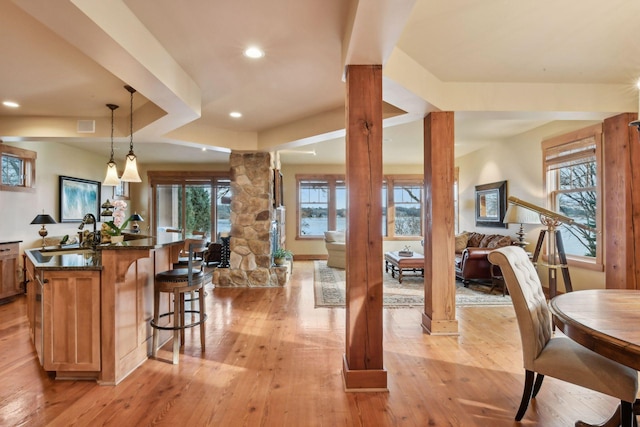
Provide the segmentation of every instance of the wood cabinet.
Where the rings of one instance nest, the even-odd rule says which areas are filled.
[[[46,371],[55,372],[56,379],[92,379],[103,385],[116,385],[145,361],[150,353],[152,332],[149,322],[153,315],[153,289],[155,271],[168,269],[177,259],[180,248],[184,246],[184,240],[169,240],[158,243],[155,239],[145,238],[124,243],[127,246],[103,245],[97,255],[84,252],[26,250],[25,273],[27,280],[27,311],[32,339],[40,362]],[[170,331],[164,331],[163,341],[170,338]],[[167,298],[161,302],[169,308],[171,299]]]
[[[45,370],[56,371],[56,378],[97,378],[101,366],[100,351],[100,301],[101,279],[99,270],[51,271],[37,269],[29,257],[25,259],[25,268],[27,279],[27,314],[29,321],[31,337],[39,359]]]
[[[22,293],[23,291],[20,283],[18,279],[19,263],[19,242],[10,242],[6,243],[0,243],[0,299],[8,298]]]
[[[63,271],[51,271],[44,274],[43,299],[43,365],[46,371],[57,371],[57,377],[65,376],[61,372],[68,371],[100,371],[100,271],[75,271],[73,275]]]
[[[35,345],[35,315],[36,293],[36,277],[35,268],[32,262],[25,255],[24,262],[24,270],[26,286],[27,302],[27,314],[30,331],[30,338]]]

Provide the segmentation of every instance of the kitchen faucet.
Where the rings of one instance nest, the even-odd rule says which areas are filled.
[[[79,227],[77,229],[82,230],[86,224],[93,224],[93,231],[94,232],[90,233],[91,237],[91,243],[93,247],[100,242],[100,236],[97,232],[97,222],[95,216],[90,213],[85,214]]]

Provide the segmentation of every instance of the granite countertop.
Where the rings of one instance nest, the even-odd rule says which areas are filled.
[[[72,245],[56,246],[26,250],[24,251],[34,264],[36,268],[48,270],[59,270],[63,269],[76,270],[102,270],[101,255],[102,251],[109,250],[123,250],[156,249],[169,245],[178,244],[183,242],[181,236],[162,236],[158,237],[129,235],[127,240],[121,243],[106,243],[97,246],[95,251],[90,248],[79,247],[77,244]]]
[[[10,240],[6,241],[6,240],[4,241],[0,241],[0,244],[5,244],[20,243],[23,241],[21,240]]]
[[[102,270],[100,251],[94,251],[90,249],[83,249],[81,253],[71,251],[70,248],[65,248],[65,252],[55,251],[44,252],[38,249],[25,250],[25,253],[34,264],[36,268],[48,270],[58,270],[62,269],[77,270]]]

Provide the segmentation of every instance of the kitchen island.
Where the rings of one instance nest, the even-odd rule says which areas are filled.
[[[54,247],[26,250],[27,306],[31,334],[40,362],[46,371],[54,372],[57,379],[93,379],[104,385],[116,385],[151,355],[151,329],[148,323],[153,314],[153,283],[155,272],[170,269],[184,243],[180,236],[167,236],[158,237],[143,237],[115,244],[98,245],[96,249],[75,247]],[[166,299],[160,303],[168,306],[170,300]]]

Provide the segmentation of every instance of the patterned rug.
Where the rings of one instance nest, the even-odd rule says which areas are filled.
[[[326,261],[314,261],[314,279],[315,307],[345,307],[345,270],[327,267]],[[383,285],[384,289],[383,304],[386,308],[419,307],[424,306],[424,291],[423,278],[419,276],[403,276],[403,284],[398,283],[397,278],[392,278],[390,274],[383,272]],[[495,289],[493,293],[489,293],[490,286],[472,283],[466,288],[460,283],[456,282],[456,306],[470,306],[511,305],[511,298],[507,295],[503,297],[501,289]]]

